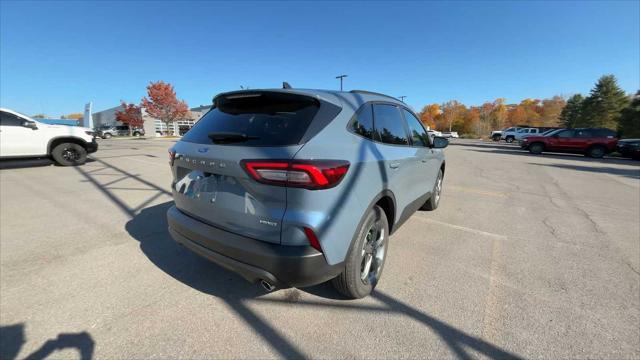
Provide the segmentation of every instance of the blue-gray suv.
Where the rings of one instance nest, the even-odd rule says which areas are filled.
[[[338,291],[350,298],[366,297],[380,280],[390,243],[389,237],[418,209],[433,210],[438,207],[445,168],[443,149],[449,142],[441,137],[431,138],[413,111],[397,99],[381,94],[363,91],[340,92],[320,90],[276,89],[228,92],[215,96],[211,109],[169,151],[173,177],[172,190],[175,204],[168,212],[169,232],[178,243],[270,291],[277,288],[309,286],[331,280]]]

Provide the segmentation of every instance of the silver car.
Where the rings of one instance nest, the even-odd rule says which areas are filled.
[[[331,280],[339,292],[350,298],[366,297],[380,280],[392,234],[417,210],[435,210],[439,204],[445,170],[443,149],[449,144],[443,137],[430,138],[413,111],[397,99],[381,94],[363,91],[342,92],[319,90],[276,89],[238,91],[220,94],[213,99],[213,107],[185,136],[170,149],[170,161],[173,175],[172,190],[175,204],[168,212],[169,230],[175,240],[189,249],[271,291],[277,288],[309,286]]]

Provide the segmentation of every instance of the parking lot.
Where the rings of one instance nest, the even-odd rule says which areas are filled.
[[[598,160],[572,155],[531,155],[515,146],[474,140],[457,140],[446,149],[447,169],[442,201],[437,212],[417,212],[392,238],[384,275],[374,294],[362,300],[342,300],[329,284],[303,289],[289,289],[268,293],[174,244],[167,231],[165,213],[171,203],[167,149],[173,142],[166,140],[109,140],[102,140],[93,160],[81,167],[23,166],[1,169],[0,299],[1,359],[32,356],[124,358],[273,358],[446,358],[639,358],[640,350],[640,161],[608,158]]]

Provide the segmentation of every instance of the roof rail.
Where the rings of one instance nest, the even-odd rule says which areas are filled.
[[[350,93],[355,93],[364,94],[381,96],[393,99],[397,101],[401,101],[400,100],[394,97],[384,94],[370,91],[362,90],[351,90]]]

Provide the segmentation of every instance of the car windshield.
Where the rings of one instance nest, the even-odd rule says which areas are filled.
[[[562,130],[566,130],[564,129],[552,129],[547,131],[542,134],[544,136],[550,136]]]

